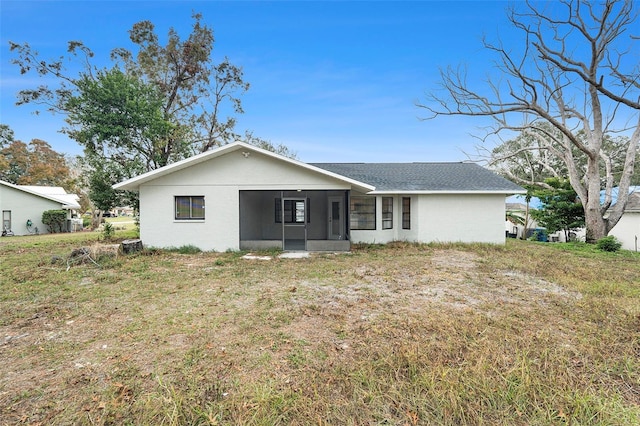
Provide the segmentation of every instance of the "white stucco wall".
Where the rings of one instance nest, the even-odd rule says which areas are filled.
[[[419,242],[478,242],[504,244],[505,240],[505,230],[504,225],[505,209],[504,194],[448,194],[444,195],[434,194],[394,195],[394,219],[393,230],[382,230],[382,196],[377,196],[376,205],[376,230],[351,230],[352,241],[358,243],[385,243],[396,240]],[[403,196],[411,197],[411,230],[402,230],[401,201]]]
[[[238,250],[240,243],[240,219],[239,214],[240,190],[324,190],[328,189],[343,190],[349,189],[349,185],[339,180],[298,167],[255,152],[246,157],[238,150],[182,170],[161,177],[140,186],[140,228],[141,238],[146,246],[163,248],[193,245],[208,251]],[[175,220],[174,203],[174,196],[205,196],[205,219],[192,221]]]
[[[504,244],[505,240],[504,220],[505,216],[505,197],[501,194],[463,194],[459,195],[451,194],[447,195],[420,196],[420,225],[419,238],[424,241],[451,242],[478,242]]]
[[[56,210],[61,209],[61,204],[45,198],[2,185],[0,185],[0,229],[2,226],[2,211],[11,211],[12,230],[15,235],[29,235],[26,225],[28,219],[33,222],[32,231],[37,227],[40,234],[48,233],[48,228],[42,222],[42,213],[47,210]]]
[[[622,244],[622,248],[626,250],[636,251],[640,250],[640,212],[628,212],[630,211],[624,213],[619,221],[613,229],[608,234],[615,236]]]
[[[415,195],[378,195],[376,198],[376,230],[351,230],[351,241],[355,243],[368,243],[372,244],[379,243],[385,243],[393,241],[419,241],[419,230],[420,226],[419,219],[419,205],[418,200],[419,196]],[[393,197],[393,229],[382,229],[382,197]],[[411,200],[411,222],[410,229],[402,229],[402,197],[409,197]],[[353,192],[351,196],[360,196],[365,194]]]

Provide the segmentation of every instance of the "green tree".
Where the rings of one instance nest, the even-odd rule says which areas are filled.
[[[10,49],[18,56],[11,61],[18,66],[22,74],[33,73],[43,77],[52,77],[55,84],[19,91],[17,104],[33,104],[41,106],[51,112],[64,114],[67,125],[63,130],[83,147],[86,158],[85,165],[89,165],[89,195],[102,198],[106,191],[96,189],[99,179],[105,179],[110,184],[163,166],[236,139],[234,114],[243,113],[240,100],[235,94],[248,90],[248,84],[244,82],[241,68],[232,65],[226,58],[221,63],[215,63],[212,56],[214,41],[212,29],[203,24],[201,15],[195,13],[191,35],[183,41],[174,29],[169,30],[167,45],[161,45],[153,24],[149,20],[136,23],[128,33],[137,50],[133,52],[124,48],[113,49],[111,56],[117,65],[112,68],[99,70],[91,65],[93,52],[80,41],[68,42],[67,56],[52,60],[45,60],[27,44],[10,43]],[[65,68],[66,61],[77,61],[85,66],[76,77]],[[100,211],[103,200],[92,199]]]
[[[12,129],[8,125],[0,124],[0,150],[2,150],[7,146],[13,142],[14,138],[14,133]],[[0,155],[0,175],[2,175],[3,171],[9,169],[10,165],[9,161],[4,155]],[[1,176],[0,179],[4,180]]]
[[[0,179],[18,185],[30,185],[61,186],[68,190],[73,190],[74,184],[65,156],[57,152],[45,141],[38,139],[33,139],[28,145],[21,141],[15,140],[0,146]]]
[[[147,90],[154,90],[159,102],[162,119],[172,124],[171,130],[152,146],[138,144],[137,149],[151,159],[148,163],[149,170],[180,160],[188,156],[225,144],[238,138],[234,130],[236,122],[234,116],[243,112],[241,101],[238,95],[244,93],[250,86],[243,81],[242,69],[231,64],[227,57],[217,64],[212,57],[214,39],[212,29],[203,23],[201,14],[194,14],[192,31],[184,41],[174,29],[169,29],[167,45],[160,44],[154,25],[149,21],[142,21],[134,24],[128,35],[136,50],[117,48],[112,51],[111,58],[117,64],[115,69],[98,71],[91,64],[94,53],[80,41],[68,41],[68,56],[50,60],[44,59],[26,43],[10,42],[10,50],[18,55],[11,62],[20,67],[21,74],[34,73],[43,77],[53,77],[54,85],[42,85],[34,89],[20,90],[17,105],[28,104],[41,105],[49,111],[66,115],[78,113],[79,106],[76,100],[94,92],[91,83],[104,86],[105,78],[116,84],[114,75],[118,65],[123,65],[122,73]],[[74,61],[83,64],[84,68],[78,77],[66,71],[65,62]],[[69,121],[70,127],[64,129],[73,139],[78,135],[77,120],[73,118]]]
[[[108,164],[97,164],[93,165],[92,173],[88,176],[89,192],[89,197],[94,205],[98,210],[98,215],[94,213],[93,217],[94,221],[93,226],[94,228],[98,226],[102,220],[103,213],[108,211],[117,206],[122,200],[119,193],[112,188],[112,182],[118,181],[118,177],[119,170],[110,168]]]
[[[0,149],[13,142],[14,138],[14,133],[13,131],[8,125],[4,124],[0,124]]]
[[[584,227],[585,223],[584,212],[582,205],[579,200],[569,181],[565,179],[555,178],[549,178],[545,180],[547,188],[532,190],[532,195],[539,198],[542,204],[540,209],[531,211],[531,215],[538,223],[546,228],[551,233],[559,231],[563,231],[565,235],[565,241],[569,241],[570,232]]]
[[[429,118],[445,115],[488,117],[495,123],[488,134],[521,133],[536,139],[538,144],[563,162],[569,179],[584,209],[588,243],[604,237],[617,224],[626,206],[640,141],[640,64],[634,56],[634,45],[640,41],[636,31],[637,8],[633,2],[609,0],[598,2],[564,0],[556,2],[535,2],[517,3],[508,12],[510,23],[523,35],[521,49],[484,40],[484,47],[497,56],[496,66],[499,78],[484,80],[481,86],[471,87],[464,68],[450,68],[441,71],[443,92],[431,92],[426,102],[419,105],[429,111]],[[618,173],[614,173],[613,161],[604,148],[607,135],[624,133],[628,138],[620,148],[625,152]],[[612,193],[615,186],[620,188],[617,203],[612,205]],[[600,203],[600,192],[604,181],[605,203]],[[582,154],[576,159],[576,150]]]
[[[83,166],[89,176],[89,194],[104,194],[102,190],[92,190],[92,174],[111,183],[143,173],[241,138],[235,131],[235,115],[243,112],[239,95],[248,90],[249,84],[243,81],[242,69],[231,64],[226,57],[217,64],[212,57],[214,39],[212,29],[205,25],[200,14],[194,14],[191,33],[183,41],[174,29],[169,29],[166,45],[161,45],[153,23],[146,21],[137,22],[128,33],[135,49],[117,48],[112,51],[111,58],[116,64],[113,68],[99,70],[91,65],[93,52],[80,41],[68,42],[67,56],[52,60],[45,60],[27,44],[10,43],[10,50],[18,55],[11,62],[20,67],[21,74],[34,73],[43,77],[52,77],[55,84],[19,91],[17,104],[32,104],[39,105],[51,112],[65,114],[67,126],[62,130],[83,147],[86,158]],[[246,132],[244,141],[292,157],[296,156],[287,147],[272,144]],[[77,77],[65,70],[67,61],[77,61],[85,66]],[[132,204],[137,206],[137,199],[126,194]]]
[[[236,121],[234,116],[243,112],[240,98],[235,93],[243,94],[249,88],[249,84],[244,82],[242,68],[232,65],[226,57],[219,63],[213,62],[212,53],[215,41],[212,29],[202,23],[202,14],[194,14],[192,32],[183,41],[172,27],[168,32],[166,45],[161,45],[153,23],[149,21],[142,21],[135,24],[129,32],[130,39],[137,49],[137,53],[124,48],[113,49],[111,57],[116,61],[123,63],[127,72],[156,87],[163,96],[163,111],[166,119],[183,126],[183,130],[189,133],[186,138],[190,143],[186,145],[182,143],[185,138],[184,133],[178,133],[175,138],[170,138],[166,144],[164,154],[160,161],[163,166],[174,160],[174,153],[185,156],[185,149],[190,150],[190,154],[206,151],[214,147],[226,144],[237,139],[238,135],[234,131]]]
[[[252,132],[246,131],[244,137],[240,139],[241,141],[255,146],[262,149],[273,152],[280,155],[294,159],[297,159],[297,154],[288,147],[284,145],[280,144],[275,144],[267,140],[254,136]]]
[[[83,147],[90,164],[97,162],[109,162],[120,167],[122,176],[129,177],[160,167],[164,165],[167,140],[171,138],[175,128],[174,124],[165,119],[162,110],[162,98],[154,88],[135,77],[124,73],[117,68],[98,71],[95,76],[84,75],[76,82],[77,92],[66,101],[65,107],[69,112],[66,120],[70,127],[65,131]]]

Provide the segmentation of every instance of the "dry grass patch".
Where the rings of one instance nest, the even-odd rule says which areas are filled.
[[[88,242],[60,237],[58,241],[29,239],[1,240],[0,357],[0,424],[297,424],[631,424],[640,422],[640,320],[638,308],[640,265],[639,256],[601,254],[579,247],[512,242],[505,247],[478,245],[415,245],[399,243],[383,247],[358,247],[349,255],[315,255],[308,259],[244,260],[241,253],[182,253],[154,251],[132,256],[107,257],[101,264],[51,265],[45,261],[54,253],[67,252]],[[585,263],[598,272],[583,271]]]

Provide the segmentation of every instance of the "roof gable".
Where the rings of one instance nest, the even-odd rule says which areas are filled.
[[[137,191],[140,185],[141,185],[171,174],[236,151],[241,151],[245,156],[249,156],[253,152],[258,153],[286,164],[299,168],[308,172],[315,173],[341,181],[354,186],[360,190],[367,192],[374,190],[373,186],[333,172],[305,163],[241,142],[235,142],[185,159],[146,173],[114,185],[113,188],[119,190],[130,190]]]
[[[73,194],[69,194],[61,187],[37,186],[17,185],[4,181],[0,180],[0,185],[7,187],[26,193],[60,203],[63,209],[76,209],[80,208],[77,195]]]

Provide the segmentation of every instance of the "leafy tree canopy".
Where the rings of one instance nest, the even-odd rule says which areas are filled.
[[[134,48],[115,48],[110,55],[114,65],[110,68],[98,69],[91,65],[94,53],[80,41],[68,42],[67,56],[51,60],[44,59],[26,43],[21,44],[10,42],[10,49],[17,55],[11,62],[20,67],[21,74],[34,73],[43,77],[52,77],[55,84],[19,91],[17,104],[33,104],[41,106],[52,112],[64,114],[67,125],[63,130],[83,147],[86,158],[84,162],[96,176],[87,180],[96,184],[102,179],[110,185],[126,178],[161,167],[189,156],[243,138],[235,132],[235,115],[243,112],[239,96],[249,88],[249,84],[244,82],[242,69],[230,63],[226,57],[217,63],[212,57],[214,38],[212,29],[203,23],[201,14],[194,14],[191,33],[183,40],[173,28],[169,30],[166,44],[161,44],[153,23],[149,21],[142,21],[133,25],[129,35]],[[294,156],[286,147],[274,145],[247,132],[245,140],[267,149]],[[106,206],[105,190],[89,190],[95,205]],[[65,63],[71,60],[83,64],[83,69],[77,76],[66,70]]]
[[[545,179],[546,188],[538,189],[531,191],[532,195],[539,198],[542,204],[542,208],[531,211],[531,215],[539,224],[543,226],[551,233],[562,231],[565,233],[565,241],[569,241],[569,233],[574,230],[584,227],[585,223],[584,209],[570,183],[567,179],[555,178]]]
[[[125,74],[117,68],[98,71],[94,77],[83,75],[77,82],[77,93],[66,101],[65,106],[68,111],[67,120],[71,127],[65,131],[84,148],[85,155],[92,161],[111,162],[120,166],[122,170],[120,174],[127,177],[160,167],[166,160],[167,146],[169,139],[175,136],[177,126],[165,118],[162,111],[162,98],[155,88],[134,76]]]
[[[57,152],[45,141],[38,139],[33,139],[29,144],[16,140],[0,145],[0,179],[18,185],[28,185],[61,186],[68,190],[73,190],[74,183],[64,155]]]

